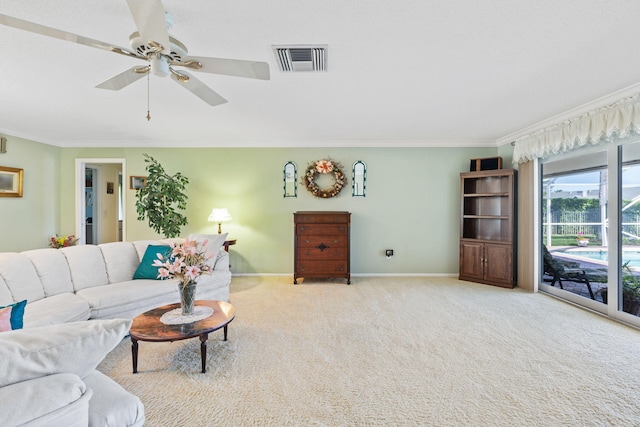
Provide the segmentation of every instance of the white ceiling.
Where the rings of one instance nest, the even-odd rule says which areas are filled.
[[[271,65],[271,80],[265,81],[200,73],[196,76],[230,102],[212,108],[168,78],[150,76],[151,121],[147,122],[147,79],[143,79],[117,92],[93,88],[97,84],[139,63],[134,59],[0,25],[0,133],[63,146],[488,146],[503,143],[544,121],[616,92],[627,92],[640,82],[639,28],[640,1],[636,0],[235,0],[163,0],[164,6],[174,16],[173,36],[182,41],[193,55],[265,61]],[[128,48],[128,35],[136,29],[125,0],[1,0],[0,13],[42,24]],[[328,44],[328,73],[283,73],[278,70],[272,50],[272,44]]]

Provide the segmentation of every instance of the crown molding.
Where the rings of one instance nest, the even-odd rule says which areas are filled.
[[[22,134],[15,132],[7,132],[9,135],[63,148],[320,148],[461,148],[497,148],[496,141],[492,140],[327,140],[279,141],[188,141],[164,142],[160,143],[153,141],[121,140],[115,141],[103,140],[81,141],[63,141],[43,140],[32,135]]]
[[[640,93],[640,82],[609,94],[554,116],[510,134],[496,140],[498,146],[509,144],[522,137],[538,131],[574,118],[593,110],[613,103],[627,97]]]

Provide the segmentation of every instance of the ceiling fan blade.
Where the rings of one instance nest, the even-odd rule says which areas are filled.
[[[125,87],[146,76],[148,72],[148,67],[133,67],[108,79],[96,86],[96,88],[106,89],[111,90],[119,90]],[[145,68],[147,68],[147,72],[142,72],[140,71]]]
[[[180,81],[173,72],[171,78],[185,88],[212,106],[220,105],[228,101],[218,94],[192,75],[184,71],[180,71],[180,74],[188,77],[188,81]]]
[[[264,62],[218,58],[189,56],[182,59],[182,62],[174,62],[173,65],[180,65],[187,66],[197,71],[218,74],[240,77],[252,78],[264,80],[270,80],[269,64]],[[194,61],[203,65],[200,69],[196,66],[192,66],[188,65],[188,61]]]
[[[171,49],[167,26],[167,21],[164,8],[162,4],[159,0],[126,0],[131,12],[137,28],[144,42],[152,42],[155,44],[159,44],[162,48],[161,52],[165,54],[171,53]]]
[[[75,34],[46,26],[23,20],[5,15],[0,14],[0,24],[30,32],[39,34],[92,47],[115,52],[146,60],[146,58],[141,57],[127,49],[111,44],[97,40]]]

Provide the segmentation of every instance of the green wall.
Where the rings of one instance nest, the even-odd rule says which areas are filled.
[[[59,186],[48,184],[59,209],[35,205],[38,215],[46,217],[51,225],[32,230],[19,212],[12,213],[8,230],[18,229],[16,235],[33,234],[25,245],[16,246],[14,242],[5,242],[4,230],[0,250],[19,250],[47,246],[39,242],[53,232],[73,233],[75,229],[75,158],[126,158],[126,240],[133,240],[159,237],[143,222],[137,221],[135,210],[135,192],[127,188],[129,175],[146,175],[142,153],[148,153],[158,160],[170,174],[180,171],[190,178],[187,214],[189,222],[183,233],[215,233],[218,226],[206,220],[213,207],[227,207],[233,218],[232,222],[223,225],[223,230],[239,241],[231,250],[232,271],[237,274],[293,274],[293,212],[301,210],[345,210],[352,213],[352,274],[455,274],[458,268],[459,206],[459,172],[468,171],[470,158],[497,156],[498,148],[186,148],[182,149],[134,148],[55,148],[37,144],[51,164],[59,168]],[[290,160],[297,164],[299,179],[309,162],[329,157],[342,164],[349,183],[337,198],[316,199],[299,183],[297,199],[283,198],[283,164]],[[356,159],[367,163],[367,197],[351,197],[351,166]],[[395,250],[395,257],[386,260],[383,252],[387,248]]]
[[[49,237],[56,233],[60,233],[58,226],[61,208],[59,196],[60,169],[59,148],[14,137],[7,137],[7,152],[0,155],[0,166],[19,168],[24,169],[23,198],[0,197],[0,251],[20,251],[47,246]],[[64,207],[73,215],[74,204],[72,199],[71,205]]]

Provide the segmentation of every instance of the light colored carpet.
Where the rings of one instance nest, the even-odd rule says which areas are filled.
[[[291,277],[235,277],[231,287],[231,301],[237,309],[235,320],[229,325],[229,341],[222,342],[222,330],[209,335],[207,374],[200,374],[199,340],[195,339],[171,343],[140,343],[139,374],[131,374],[130,340],[124,340],[98,368],[142,399],[149,426],[290,426],[297,425],[324,426],[429,425],[445,426],[582,425],[640,425],[640,332],[541,294],[470,283],[448,278],[354,278],[351,287],[337,281],[320,281],[291,285]]]

